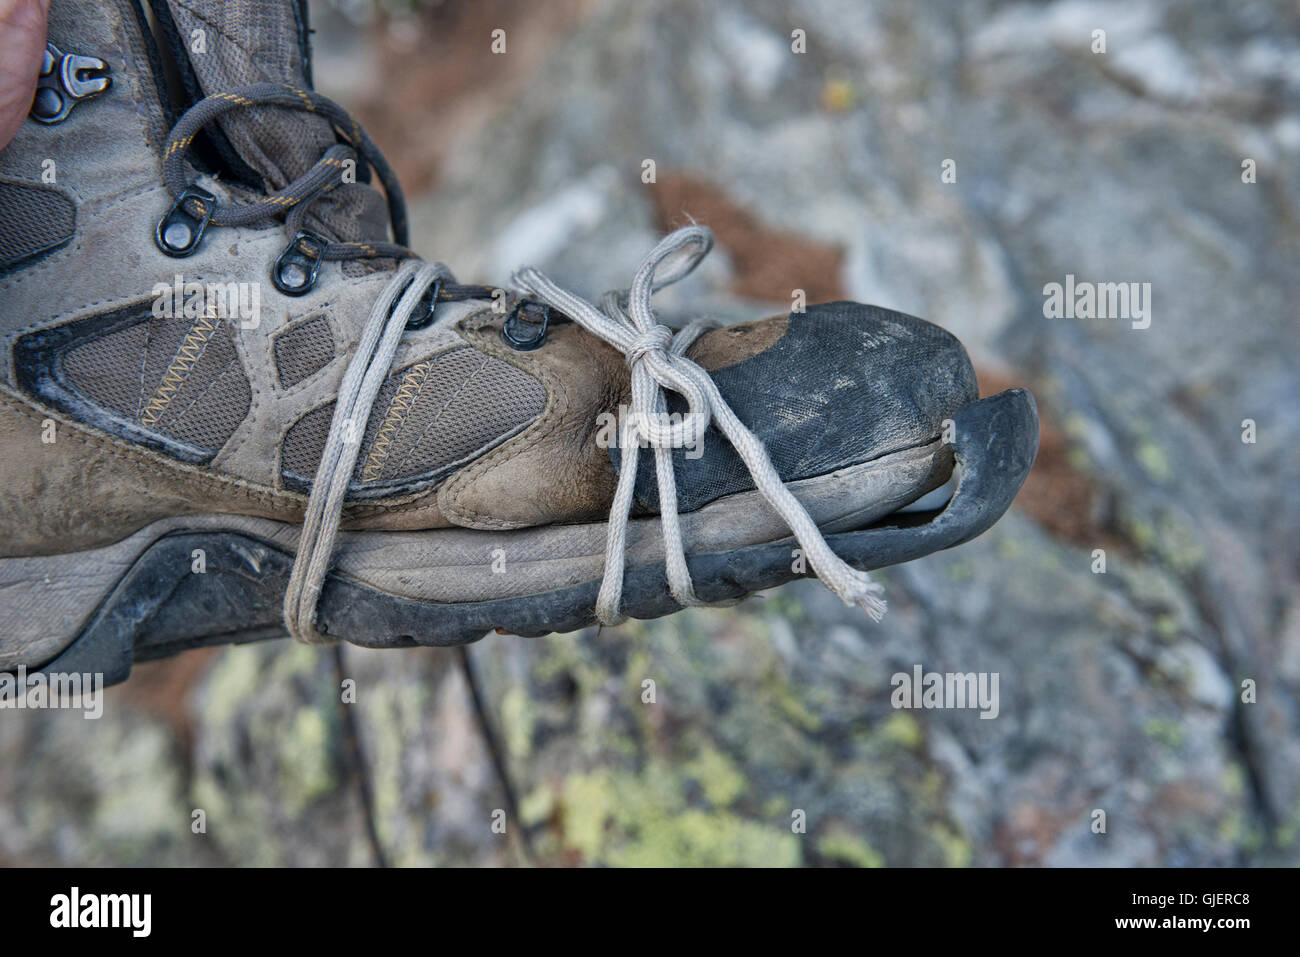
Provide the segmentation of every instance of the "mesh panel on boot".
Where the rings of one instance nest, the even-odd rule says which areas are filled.
[[[0,182],[0,271],[28,257],[61,245],[73,236],[76,210],[71,200],[60,191],[39,185]]]
[[[69,385],[86,398],[151,431],[211,453],[218,452],[248,413],[252,398],[250,386],[237,355],[229,326],[224,320],[202,317],[194,319],[152,318],[71,347],[63,357],[63,369]]]
[[[328,321],[322,317],[315,317],[287,328],[275,334],[273,341],[274,356],[278,376],[282,386],[287,388],[300,382],[317,372],[332,360],[335,354],[335,343]]]
[[[303,415],[287,433],[281,449],[281,472],[288,478],[309,480],[314,476],[324,450],[336,403],[331,403]]]
[[[546,393],[541,383],[517,367],[463,346],[393,372],[380,390],[367,426],[353,482],[376,490],[396,481],[431,475],[459,464],[467,457],[515,433],[533,421],[545,407]],[[333,404],[316,409],[299,419],[288,432],[282,447],[281,470],[293,485],[313,476],[322,454],[334,412]]]

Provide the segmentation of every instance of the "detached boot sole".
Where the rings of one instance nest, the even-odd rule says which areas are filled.
[[[282,603],[299,527],[263,519],[216,516],[161,521],[112,546],[74,554],[0,560],[4,626],[11,634],[37,620],[41,629],[16,644],[6,665],[55,656],[39,670],[49,673],[98,672],[108,685],[127,679],[133,664],[197,647],[284,637]],[[451,529],[411,532],[354,532],[341,539],[335,570],[330,573],[318,606],[320,632],[366,647],[448,646],[473,642],[494,629],[531,638],[593,624],[606,525],[588,525],[555,525],[506,533]],[[967,405],[954,414],[955,437],[950,447],[938,441],[790,485],[821,526],[832,549],[855,568],[871,571],[969,541],[990,527],[1008,508],[1034,461],[1038,444],[1037,410],[1030,392],[1015,389]],[[699,599],[723,604],[806,575],[792,553],[796,545],[774,515],[770,523],[754,520],[755,511],[766,511],[756,491],[727,496],[682,517],[683,534],[691,544],[687,561]],[[659,520],[652,517],[631,522],[623,605],[626,615],[647,620],[680,610],[665,581]],[[917,493],[943,484],[952,469],[959,480],[950,501],[937,511],[898,513]],[[474,600],[437,600],[442,593],[475,596]]]

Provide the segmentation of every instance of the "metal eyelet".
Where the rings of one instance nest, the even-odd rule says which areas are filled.
[[[100,58],[75,54],[64,54],[52,43],[47,42],[36,91],[28,116],[42,124],[56,124],[65,120],[75,105],[105,92],[111,86],[110,67]]]
[[[437,304],[443,281],[439,279],[428,289],[412,313],[406,324],[406,330],[414,330],[423,328],[429,325],[434,321]]]
[[[155,241],[160,250],[170,256],[179,258],[191,255],[197,248],[205,230],[212,218],[218,203],[214,195],[199,187],[192,185],[184,190],[158,224],[155,233]],[[193,209],[198,209],[199,215],[194,214]]]
[[[528,319],[523,306],[533,304],[520,301],[515,305],[502,326],[501,335],[504,341],[515,351],[531,351],[540,347],[546,340],[551,312],[550,306],[542,305],[541,320]]]
[[[325,241],[311,232],[301,230],[276,259],[271,271],[271,277],[274,285],[281,293],[291,296],[302,296],[314,287],[323,256]]]

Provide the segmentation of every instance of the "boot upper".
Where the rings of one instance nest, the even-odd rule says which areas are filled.
[[[282,222],[209,228],[193,255],[175,259],[160,249],[153,232],[177,201],[162,177],[178,85],[183,102],[266,81],[310,84],[305,11],[298,3],[216,4],[185,0],[156,4],[152,29],[131,0],[105,0],[93,16],[56,0],[50,14],[50,39],[106,61],[114,83],[108,92],[79,104],[57,125],[26,124],[0,158],[0,437],[8,450],[0,512],[15,529],[5,554],[31,554],[103,544],[169,515],[230,512],[299,521],[329,434],[339,388],[372,306],[393,277],[393,259],[321,263],[314,285],[302,295],[287,295],[268,279],[291,239]],[[543,342],[521,347],[508,328],[522,305],[513,293],[484,286],[480,293],[437,303],[432,322],[407,331],[362,430],[345,519],[352,527],[400,529],[460,526],[489,529],[602,519],[610,507],[621,457],[598,438],[602,415],[615,414],[629,399],[629,371],[623,355],[562,315],[550,315]],[[704,334],[687,354],[711,373],[731,407],[763,441],[784,481],[820,474],[936,440],[944,419],[976,396],[974,374],[957,340],[922,320],[852,303],[836,303]],[[286,187],[339,141],[331,124],[308,112],[254,106],[223,115],[193,149],[192,181],[225,208]],[[386,238],[385,202],[361,163],[358,181],[341,183],[313,204],[306,224],[328,239],[354,242]],[[699,457],[674,452],[673,465],[683,511],[753,486],[733,451],[716,435]],[[657,510],[653,465],[646,455],[637,470],[636,499],[641,511]],[[182,39],[199,29],[220,37],[204,57],[187,52]],[[41,426],[52,420],[62,437],[44,443]],[[225,298],[213,316],[212,290]]]

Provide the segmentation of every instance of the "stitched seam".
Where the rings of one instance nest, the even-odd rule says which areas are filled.
[[[145,130],[149,124],[149,112],[145,100],[149,94],[141,88],[143,77],[148,77],[147,81],[152,87],[156,79],[151,69],[138,70],[133,68],[139,64],[139,57],[130,42],[131,32],[136,27],[126,17],[120,7],[118,11],[119,23],[118,28],[114,32],[122,62],[127,65],[127,74],[131,76],[130,97],[131,103],[141,121],[136,131],[145,153],[154,153]],[[156,101],[162,101],[164,94],[155,89]]]
[[[142,414],[139,420],[146,425],[155,426],[170,403],[185,383],[194,366],[199,362],[216,328],[214,320],[206,315],[197,319],[186,336]]]
[[[429,359],[415,365],[406,373],[400,386],[391,400],[386,414],[377,432],[363,470],[363,482],[379,480],[395,439],[403,426],[423,387],[432,364]]]

